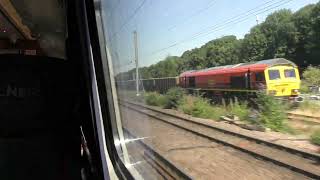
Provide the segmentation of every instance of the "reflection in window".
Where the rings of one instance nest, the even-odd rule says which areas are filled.
[[[255,74],[256,78],[257,83],[258,82],[262,82],[266,80],[265,79],[263,72],[260,72]]]
[[[271,80],[280,79],[280,75],[279,70],[270,70],[268,71],[269,75],[269,79]]]
[[[145,147],[150,147],[175,166],[181,168],[194,179],[237,179],[241,176],[248,179],[287,179],[292,176],[292,172],[285,173],[279,168],[273,168],[268,164],[240,156],[219,144],[190,132],[214,133],[201,128],[200,122],[207,122],[214,126],[217,122],[226,123],[235,131],[243,128],[245,132],[255,137],[257,130],[267,132],[261,137],[269,139],[269,131],[278,131],[287,119],[285,112],[281,112],[284,106],[276,101],[281,98],[288,100],[296,98],[300,87],[300,76],[288,72],[287,77],[298,76],[289,83],[285,79],[284,69],[293,69],[298,73],[297,67],[308,65],[315,60],[312,54],[316,49],[306,49],[310,54],[301,61],[300,57],[305,56],[305,52],[285,50],[289,48],[299,48],[301,42],[295,47],[292,43],[297,37],[317,39],[308,32],[318,32],[311,24],[318,14],[320,5],[309,5],[311,1],[301,1],[293,6],[289,1],[256,0],[238,1],[207,0],[191,1],[166,1],[136,0],[132,1],[112,0],[103,0],[103,6],[105,11],[102,15],[108,60],[105,64],[114,73],[109,77],[114,77],[115,88],[111,91],[120,104],[115,101],[114,106],[119,109],[117,119],[113,121],[118,129],[114,134],[120,134],[124,129],[122,144],[118,146],[118,153],[125,164],[130,168],[129,172],[134,173],[134,169],[145,179],[163,179],[153,167],[157,162],[151,162]],[[179,118],[179,116],[194,118],[197,124],[190,124]],[[150,109],[148,104],[162,111],[174,114],[177,118]],[[305,26],[309,29],[305,32],[299,30]],[[250,68],[250,79],[245,75]],[[277,109],[279,116],[274,113],[273,109]],[[291,179],[304,179],[298,176]],[[271,81],[277,83],[267,83],[266,79]],[[224,136],[224,140],[233,140]],[[272,159],[277,153],[271,153]],[[282,56],[279,52],[287,52]],[[267,98],[266,93],[273,96]],[[160,173],[165,170],[160,167]],[[275,125],[268,123],[272,120]],[[303,21],[310,19],[310,23]],[[292,143],[291,139],[287,142]]]
[[[295,78],[296,77],[295,72],[295,70],[293,69],[286,69],[285,71],[284,69],[284,74],[286,78]]]

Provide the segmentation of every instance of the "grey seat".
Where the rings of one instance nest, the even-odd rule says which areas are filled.
[[[72,79],[73,73],[67,61],[51,58],[31,56],[9,55],[1,55],[0,58],[0,179],[4,180],[39,179],[79,179],[80,173],[77,165],[80,157],[80,139],[78,135],[79,127],[73,116],[74,98],[74,92],[75,90]]]

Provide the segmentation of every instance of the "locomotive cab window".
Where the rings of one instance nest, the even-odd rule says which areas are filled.
[[[189,87],[195,87],[196,86],[196,82],[195,77],[188,77],[189,83]]]
[[[285,69],[284,72],[285,77],[288,78],[296,78],[295,70],[293,69]]]
[[[269,79],[272,80],[280,79],[280,74],[279,70],[268,70]]]
[[[255,72],[255,77],[257,82],[264,82],[265,80],[265,76],[263,72],[257,72],[256,74]]]

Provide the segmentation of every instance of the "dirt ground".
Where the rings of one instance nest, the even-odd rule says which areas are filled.
[[[293,113],[300,114],[310,116],[320,117],[320,109],[319,111],[305,110],[297,109],[295,110],[289,111]]]
[[[123,107],[121,110],[123,125],[125,127],[138,137],[145,137],[144,142],[155,148],[179,167],[196,179],[278,179],[308,179],[308,178],[300,174],[274,164],[259,159],[229,147],[218,144],[162,122],[153,119],[149,117],[127,109]],[[272,140],[279,141],[289,138],[271,134],[267,136],[273,136]],[[261,134],[257,133],[258,136],[264,136]]]

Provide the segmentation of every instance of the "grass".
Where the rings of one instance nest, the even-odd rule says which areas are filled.
[[[310,90],[306,82],[305,81],[301,81],[300,90],[301,93],[310,93]]]
[[[233,103],[233,101],[229,102],[231,103],[227,106],[228,111],[233,115],[235,115],[239,117],[241,121],[242,120],[247,120],[249,119],[250,111],[250,107],[249,109],[248,104],[247,102],[239,103],[239,102],[236,98]]]
[[[167,93],[163,95],[156,92],[153,92],[145,93],[144,97],[146,102],[146,104],[154,106],[160,106],[167,109],[176,109],[178,106],[178,104],[180,101],[185,95],[184,90],[181,88],[171,88]]]
[[[320,146],[320,129],[317,130],[311,135],[311,139],[310,139],[312,143]]]
[[[309,111],[313,113],[319,112],[320,108],[320,105],[314,102],[307,100],[304,101],[300,103],[299,104],[298,109],[302,111]]]
[[[136,95],[136,91],[128,90],[122,90],[120,91],[119,89],[118,94],[118,98],[122,99],[126,99],[142,103],[144,102],[144,93],[145,92],[141,91],[139,96]]]
[[[247,103],[239,103],[236,99],[235,102],[231,102],[228,106],[223,105],[211,104],[209,100],[205,98],[198,96],[193,96],[187,95],[189,96],[184,96],[184,97],[179,103],[179,110],[187,114],[191,115],[195,117],[204,118],[208,119],[219,120],[221,116],[225,116],[230,114],[238,116],[240,120],[244,120],[248,119],[250,113],[250,109],[248,108]]]
[[[208,119],[219,120],[220,116],[227,114],[227,110],[222,106],[217,106],[219,105],[213,106],[211,105],[209,101],[209,100],[206,99],[201,97],[187,95],[183,97],[179,103],[178,109],[186,114],[188,114],[195,117],[204,118]]]
[[[280,101],[271,96],[261,93],[257,95],[256,103],[258,107],[260,114],[259,113],[258,123],[274,131],[290,133],[294,133],[293,129],[289,127],[289,126],[286,122],[288,118],[286,112],[287,107]]]
[[[144,95],[145,101],[147,105],[156,106],[158,106],[162,107],[166,106],[168,100],[167,97],[156,92],[152,92],[148,93],[145,93]]]
[[[210,119],[219,120],[221,116],[232,115],[239,117],[239,119],[247,122],[251,124],[254,124],[269,128],[274,131],[283,132],[288,133],[295,134],[295,132],[287,123],[288,118],[286,112],[287,106],[280,101],[275,99],[274,97],[263,94],[258,94],[256,101],[258,107],[258,111],[253,109],[249,107],[247,102],[239,103],[236,98],[233,102],[232,100],[228,105],[223,104],[223,105],[214,104],[210,103],[209,99],[204,98],[200,96],[196,96],[186,95],[182,88],[173,88],[163,95],[155,92],[145,93],[144,97],[146,104],[154,106],[159,106],[163,108],[176,109],[186,114],[190,115],[194,117]],[[254,111],[257,115],[253,118],[250,117]]]
[[[165,103],[164,108],[172,109],[173,107],[173,109],[177,108],[179,103],[183,98],[185,95],[185,93],[183,89],[178,87],[173,88],[169,89],[167,93],[166,92],[165,97],[167,98],[166,105]]]

